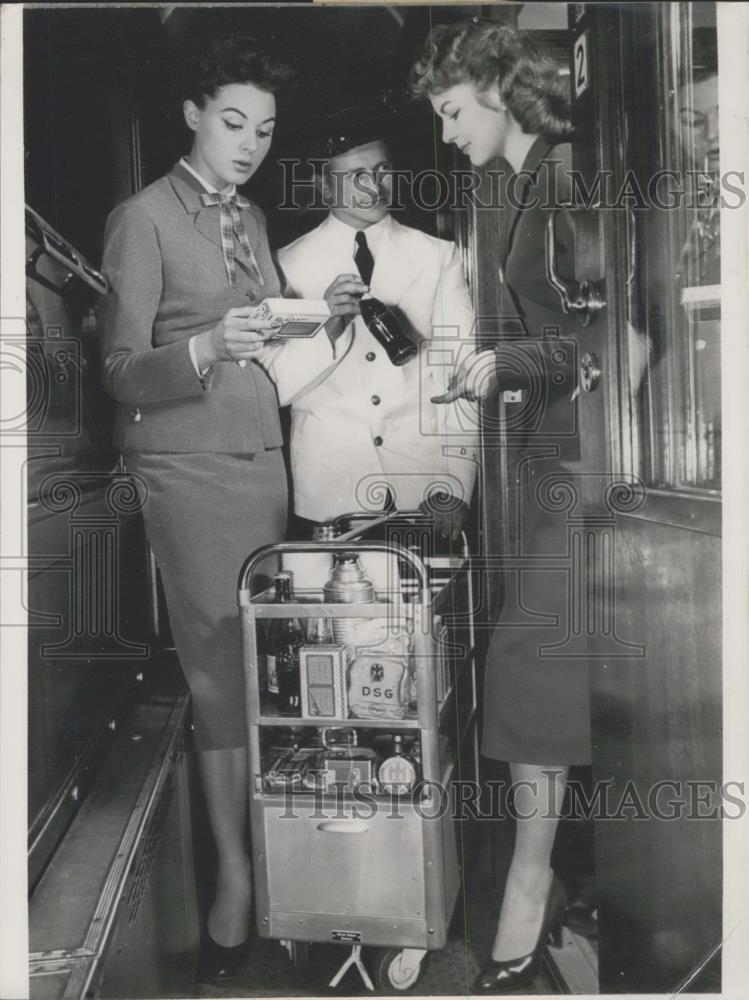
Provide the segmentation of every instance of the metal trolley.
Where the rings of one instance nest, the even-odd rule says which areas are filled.
[[[432,532],[421,518],[399,514],[368,521],[330,542],[279,543],[258,549],[245,560],[239,583],[251,766],[250,808],[259,935],[282,941],[295,961],[304,961],[309,942],[334,942],[351,947],[330,985],[335,987],[351,964],[356,966],[368,988],[386,992],[410,990],[419,981],[427,952],[443,948],[461,884],[463,837],[459,809],[466,796],[458,791],[458,782],[477,782],[476,680],[473,567],[464,535],[457,554],[430,556],[422,554]],[[334,619],[385,619],[410,635],[413,702],[405,718],[292,718],[280,715],[259,686],[259,633],[272,619],[293,617],[301,620],[324,616]],[[394,735],[418,749],[419,780],[407,795],[393,794],[374,783],[366,800],[354,788],[310,791],[300,786],[273,787],[274,744],[284,740],[308,754],[331,734],[354,733],[354,744],[371,747]],[[275,604],[273,590],[253,591],[261,563],[288,553],[384,553],[396,559],[403,573],[396,589],[378,591],[373,604],[322,604],[322,590],[295,590],[294,604]],[[399,541],[364,540],[361,535],[384,520],[388,534],[397,523]],[[337,525],[365,520],[358,515],[347,515]],[[362,946],[368,947],[367,966],[362,961]]]

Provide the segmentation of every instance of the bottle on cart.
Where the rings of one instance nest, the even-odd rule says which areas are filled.
[[[327,523],[315,524],[312,529],[312,540],[321,542],[334,541],[338,533],[335,523]]]
[[[268,630],[266,664],[268,694],[273,698],[280,713],[290,715],[299,714],[299,661],[298,650],[305,640],[302,628],[298,620],[293,617],[272,619]],[[294,601],[290,572],[279,572],[275,577],[275,601],[279,604],[290,604]]]
[[[325,645],[332,644],[335,640],[333,634],[332,623],[330,617],[320,617],[309,619],[307,629],[307,642],[311,645]]]
[[[300,647],[305,643],[301,631],[298,640],[290,640],[284,643],[276,654],[276,669],[279,692],[276,701],[277,710],[281,715],[294,716],[301,716],[300,658],[299,653]]]
[[[266,658],[266,689],[275,703],[278,693],[278,688],[275,655],[275,650],[279,642],[284,623],[283,619],[272,618],[269,622],[266,632],[265,640]],[[291,573],[279,572],[274,576],[275,598],[275,604],[291,602]]]
[[[358,554],[354,552],[336,553],[332,574],[323,589],[323,601],[330,603],[369,603],[375,601],[376,595],[373,583],[366,575]],[[333,625],[335,641],[342,643],[349,643],[352,647],[357,641],[364,643],[367,637],[362,633],[371,623],[371,619],[349,618],[336,618]]]
[[[414,762],[404,752],[402,735],[396,732],[393,736],[393,744],[391,754],[381,762],[378,769],[378,780],[383,790],[393,795],[401,795],[410,793],[416,785],[417,771]]]

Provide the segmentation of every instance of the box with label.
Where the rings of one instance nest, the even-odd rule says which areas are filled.
[[[253,318],[268,320],[280,319],[281,324],[272,335],[277,338],[303,338],[315,336],[331,315],[327,303],[323,300],[301,299],[267,298],[254,310]]]
[[[362,719],[373,718],[404,719],[408,711],[409,691],[407,658],[372,653],[357,655],[350,666],[348,681],[348,705],[352,717]]]
[[[347,653],[345,644],[341,643],[303,645],[299,649],[301,693],[301,714],[303,718],[314,719],[341,719],[347,717],[346,680]]]

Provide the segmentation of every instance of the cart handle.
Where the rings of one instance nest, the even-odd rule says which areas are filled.
[[[393,543],[375,540],[357,542],[354,546],[348,541],[340,542],[336,540],[324,542],[285,542],[268,544],[257,549],[247,557],[240,570],[238,588],[240,592],[247,591],[254,571],[258,563],[269,556],[287,553],[300,553],[341,552],[350,551],[354,548],[358,551],[377,551],[396,556],[409,564],[418,576],[420,600],[424,622],[428,621],[429,605],[431,597],[427,570],[422,560],[409,550]]]
[[[397,510],[375,517],[370,513],[359,511],[341,514],[330,522],[337,528],[341,528],[349,524],[365,521],[358,532],[354,531],[347,532],[343,541],[347,540],[376,527],[387,521],[400,519],[425,522],[430,520],[429,514],[417,508],[412,510]],[[467,534],[465,530],[461,530],[461,556],[470,557],[470,548]]]

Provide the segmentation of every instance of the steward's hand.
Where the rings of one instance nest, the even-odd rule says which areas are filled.
[[[369,290],[358,275],[350,274],[340,274],[331,284],[325,292],[323,296],[333,316],[343,316],[349,318],[360,313],[359,302],[363,294]]]

